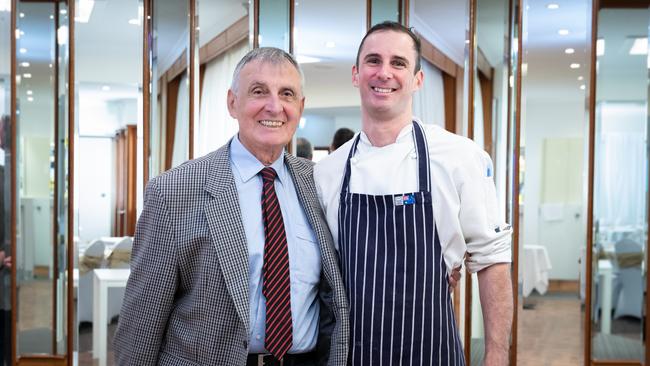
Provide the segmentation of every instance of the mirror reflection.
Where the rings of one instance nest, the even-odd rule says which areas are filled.
[[[524,1],[523,30],[521,130],[520,150],[519,263],[520,290],[519,295],[517,361],[523,364],[581,364],[583,357],[583,322],[579,285],[584,276],[578,263],[583,263],[586,243],[588,107],[588,82],[590,66],[590,47],[591,1],[577,1],[552,5],[533,1]]]
[[[75,21],[75,80],[76,90],[75,205],[76,220],[75,225],[75,271],[78,276],[75,328],[79,330],[76,347],[79,365],[92,365],[95,358],[105,363],[106,353],[113,349],[109,340],[114,332],[124,293],[123,288],[108,288],[105,299],[100,299],[100,288],[96,286],[95,281],[117,280],[129,266],[129,260],[136,219],[142,204],[142,40],[143,3],[138,0],[121,0],[108,2],[97,2],[90,6],[83,2],[78,5]]]
[[[17,14],[16,60],[19,72],[17,79],[17,146],[17,251],[16,261],[18,297],[17,322],[17,350],[19,357],[37,354],[53,355],[65,352],[66,340],[65,328],[66,292],[65,280],[67,231],[67,181],[66,177],[67,161],[67,102],[60,99],[66,95],[65,86],[67,74],[68,13],[63,3],[18,1]]]
[[[152,81],[151,100],[152,109],[150,131],[150,168],[149,177],[151,178],[189,159],[189,117],[190,113],[189,96],[189,84],[187,72],[189,41],[189,1],[162,0],[156,1],[153,11]]]
[[[10,42],[1,42],[0,47],[0,345],[0,366],[11,365],[12,343],[11,339],[13,327],[11,323],[11,272],[10,268],[12,263],[11,252],[11,171],[11,144],[10,140],[11,132],[11,81],[10,77],[12,56],[10,48]],[[0,39],[8,40],[11,36],[11,9],[0,6]]]
[[[473,138],[492,158],[494,170],[494,178],[501,216],[505,219],[506,193],[506,183],[509,172],[507,167],[508,127],[508,111],[509,101],[514,95],[509,93],[508,79],[511,74],[509,58],[509,0],[476,0],[476,35],[475,66],[473,72],[474,83],[473,118]],[[471,365],[482,365],[484,350],[484,333],[478,279],[477,275],[472,275]]]
[[[592,356],[594,360],[642,360],[644,356],[643,338],[644,296],[646,292],[647,208],[648,166],[647,143],[647,75],[648,9],[601,8],[598,13],[596,108],[596,131],[594,185],[594,231],[593,260],[592,325]]]

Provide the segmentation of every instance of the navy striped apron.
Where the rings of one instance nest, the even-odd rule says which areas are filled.
[[[434,220],[428,147],[423,129],[417,122],[413,122],[413,136],[417,149],[419,192],[384,195],[368,195],[349,192],[350,174],[350,159],[354,156],[359,140],[359,135],[354,142],[347,161],[341,192],[339,212],[339,246],[342,270],[350,305],[351,344],[348,364],[353,366],[380,365],[464,365],[464,358],[456,326],[447,279],[447,272]]]

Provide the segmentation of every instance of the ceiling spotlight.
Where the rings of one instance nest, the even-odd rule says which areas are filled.
[[[23,54],[27,53],[27,49],[25,48],[20,48],[19,51],[22,55]]]
[[[50,19],[54,19],[54,15],[50,15],[49,17]]]
[[[567,54],[574,54],[575,50],[572,48],[566,48],[564,52]]]
[[[33,97],[29,97],[26,99],[30,102],[33,102],[34,100],[34,98]]]
[[[30,96],[33,95],[33,91],[32,90],[28,90],[27,89],[26,94]]]
[[[21,12],[20,14],[19,12],[19,17],[22,18],[26,17],[25,16],[25,14]]]
[[[559,4],[555,3],[550,3],[547,5],[547,9],[554,10],[559,9]]]
[[[60,12],[60,14],[64,15],[67,14],[67,10],[65,9],[61,9]]]
[[[19,64],[23,67],[29,67],[30,65],[30,63],[28,62],[21,62],[21,64]]]
[[[30,73],[24,73],[23,75],[23,79],[24,78],[28,79],[32,77],[32,74]]]
[[[584,77],[582,76],[578,76],[577,80],[580,81],[584,80]]]
[[[105,85],[100,88],[104,91],[110,91],[110,86],[106,85]]]
[[[580,89],[583,90],[587,89],[585,88],[587,87],[583,84],[584,85],[580,85]]]
[[[571,63],[570,66],[571,69],[576,69],[580,68],[580,64],[578,63]]]
[[[140,20],[136,18],[135,18],[128,20],[128,23],[132,25],[136,25],[139,26],[140,24]]]
[[[569,30],[565,29],[560,29],[559,31],[558,29],[558,34],[562,36],[565,36],[569,34]]]
[[[335,48],[336,46],[335,42],[331,41],[329,41],[325,43],[325,46],[328,48]]]
[[[598,39],[597,40],[596,50],[597,52],[597,56],[603,56],[605,52],[605,40],[602,38]]]

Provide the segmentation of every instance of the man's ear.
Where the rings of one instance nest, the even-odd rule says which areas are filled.
[[[358,88],[359,86],[358,73],[358,69],[356,65],[353,65],[352,68],[352,85]]]
[[[229,88],[227,95],[227,104],[228,110],[232,118],[237,119],[237,115],[235,105],[235,96],[234,92],[230,89]]]
[[[420,90],[423,84],[424,76],[424,74],[422,70],[419,70],[414,76],[415,80],[414,87],[415,85],[414,91]]]

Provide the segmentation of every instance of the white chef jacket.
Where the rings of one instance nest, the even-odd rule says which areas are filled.
[[[511,262],[511,229],[499,215],[493,178],[492,162],[488,154],[471,140],[451,133],[435,125],[423,125],[427,140],[430,158],[434,216],[442,251],[448,271],[461,265],[467,251],[466,266],[473,273],[494,264]],[[412,133],[413,124],[409,124],[400,131],[395,143],[381,147],[373,146],[364,132],[360,132],[360,141],[351,162],[350,192],[371,195],[399,194],[418,191],[417,155]],[[338,249],[338,217],[340,193],[346,163],[354,138],[315,165],[314,177],[319,198],[335,243]]]

